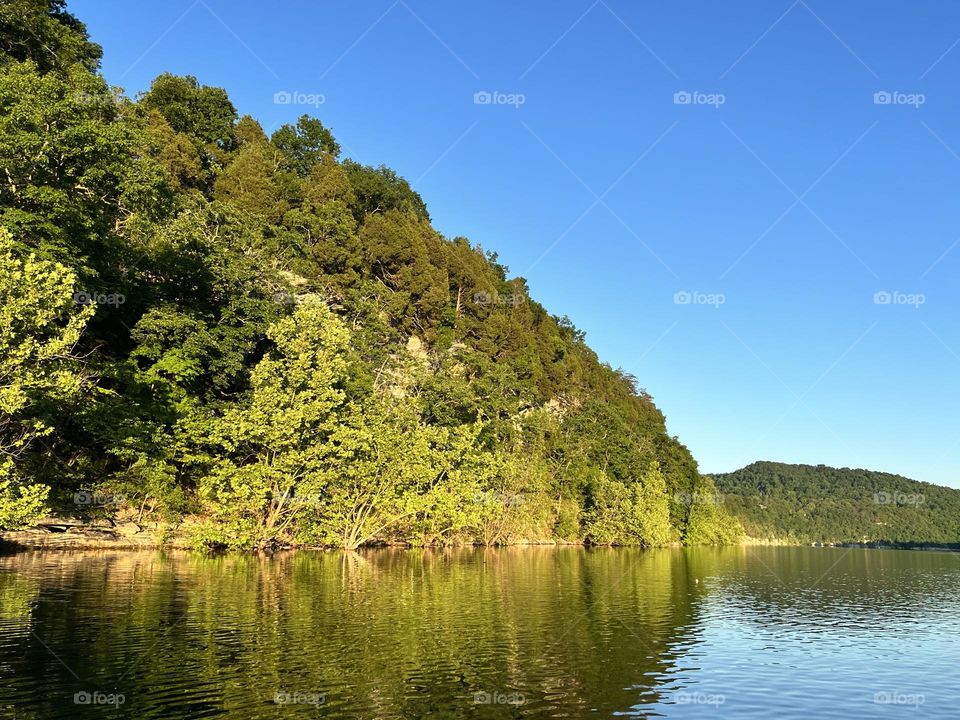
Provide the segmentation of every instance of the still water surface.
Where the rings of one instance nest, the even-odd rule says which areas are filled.
[[[0,557],[0,717],[27,720],[55,718],[226,718],[244,720],[267,718],[646,718],[960,718],[960,554],[823,548],[735,548],[650,551],[518,548],[514,549],[294,554],[265,559],[134,552],[32,552]]]

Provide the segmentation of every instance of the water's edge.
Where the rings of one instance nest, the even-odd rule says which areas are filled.
[[[13,552],[28,550],[48,550],[55,551],[96,549],[126,551],[161,550],[190,550],[194,547],[182,537],[170,536],[167,531],[139,527],[131,523],[126,526],[102,527],[74,526],[58,531],[40,528],[0,532],[0,551]],[[940,544],[919,542],[911,543],[870,542],[866,543],[803,543],[773,538],[768,539],[747,537],[738,545],[745,546],[813,547],[829,547],[946,552],[960,552],[960,543]],[[512,543],[510,547],[586,546],[580,542],[544,541],[534,540]],[[325,551],[331,548],[313,547],[283,548],[283,552],[312,551]],[[389,547],[404,549],[420,549],[404,544]],[[459,547],[478,546],[474,544],[453,544]],[[667,547],[682,547],[677,542]]]

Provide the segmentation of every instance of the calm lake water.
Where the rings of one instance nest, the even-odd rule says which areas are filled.
[[[650,551],[518,548],[485,550],[293,554],[267,559],[131,552],[32,552],[0,557],[0,717],[27,720],[54,718],[364,718],[609,718],[615,716],[681,718],[960,718],[960,554],[823,548],[735,548]]]

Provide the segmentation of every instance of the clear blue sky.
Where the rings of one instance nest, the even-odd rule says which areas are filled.
[[[705,472],[728,471],[758,459],[873,468],[960,487],[960,197],[960,5],[950,0],[907,2],[792,0],[644,3],[609,0],[451,3],[428,0],[350,2],[221,0],[72,0],[70,6],[104,47],[107,80],[137,94],[161,71],[196,75],[203,83],[226,88],[240,112],[255,115],[269,131],[309,110],[331,127],[348,155],[370,164],[386,164],[410,179],[426,200],[437,228],[494,249],[552,313],[569,315],[603,359],[636,375],[667,416],[669,430],[689,446]],[[274,103],[278,91],[323,95],[319,108]],[[474,104],[479,91],[523,95],[523,104]],[[887,305],[874,302],[875,292],[900,292]],[[699,93],[690,104],[675,104],[675,92]],[[893,102],[876,104],[875,93],[886,91]]]

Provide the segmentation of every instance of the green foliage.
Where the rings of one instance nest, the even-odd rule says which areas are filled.
[[[413,190],[407,181],[385,166],[373,167],[363,165],[347,159],[343,166],[356,195],[355,214],[359,222],[366,215],[385,212],[389,210],[399,210],[416,214],[419,219],[429,220],[429,215],[425,204],[420,195]]]
[[[100,46],[90,42],[84,25],[65,10],[66,0],[5,0],[0,6],[0,63],[6,60],[22,61],[32,60],[43,73],[56,69],[63,69],[77,63],[92,71],[98,67],[102,53]]]
[[[681,493],[678,498],[684,506],[689,506],[689,514],[685,541],[690,545],[721,545],[737,543],[742,540],[744,532],[739,520],[729,513],[724,504],[725,498],[717,490],[711,478],[701,477],[691,493]]]
[[[258,215],[269,221],[276,222],[283,215],[283,204],[279,189],[274,181],[275,169],[274,153],[268,144],[254,141],[250,141],[245,143],[234,160],[217,179],[214,191],[214,197],[247,212]]]
[[[273,134],[271,141],[284,157],[286,167],[301,177],[307,177],[325,155],[336,157],[340,155],[340,147],[329,130],[323,126],[320,120],[305,115],[300,117],[295,126],[287,124],[282,126]]]
[[[101,487],[124,496],[139,515],[190,526],[198,545],[250,548],[296,545],[506,543],[556,540],[657,546],[679,539],[701,542],[734,541],[726,519],[670,500],[702,483],[691,453],[666,431],[664,418],[633,378],[600,362],[571,321],[553,316],[531,298],[526,282],[466,238],[445,239],[431,226],[425,201],[391,169],[338,160],[341,147],[320,120],[305,116],[267,137],[260,123],[238,114],[223,89],[202,86],[194,76],[160,75],[136,102],[125,98],[95,72],[100,52],[58,1],[14,0],[0,6],[0,222],[13,236],[3,235],[4,292],[19,292],[6,303],[4,399],[0,523],[26,523],[48,503],[55,512],[78,513],[69,500],[78,488]],[[94,308],[69,305],[74,289],[109,299]],[[79,387],[89,375],[91,390],[80,403]]]
[[[196,438],[197,443],[214,442],[216,450],[212,472],[200,481],[201,495],[209,502],[212,521],[223,533],[223,544],[263,546],[277,539],[304,508],[303,498],[318,498],[325,488],[329,437],[342,421],[340,417],[346,398],[343,388],[347,367],[344,356],[350,336],[344,326],[317,297],[308,297],[295,313],[272,327],[269,335],[276,345],[275,356],[264,357],[251,374],[252,395],[249,402],[229,408],[208,432],[210,436]]]
[[[830,543],[849,542],[957,543],[960,539],[960,490],[930,484],[891,474],[859,469],[757,462],[735,472],[713,476],[717,486],[725,495],[727,508],[742,519],[747,535],[756,538]]]
[[[669,501],[663,476],[656,464],[652,462],[641,479],[630,484],[611,479],[604,473],[598,475],[590,485],[592,508],[587,512],[586,525],[587,537],[592,543],[602,545],[638,545],[653,547],[665,545],[673,538],[669,518]]]
[[[167,73],[156,78],[140,102],[144,109],[158,111],[167,121],[174,131],[195,138],[201,142],[222,148],[230,148],[235,142],[234,125],[237,119],[236,111],[224,90],[201,85],[194,76],[177,76]]]
[[[93,311],[93,307],[76,307],[71,299],[76,277],[67,267],[41,259],[32,254],[22,259],[15,252],[9,231],[0,228],[0,528],[23,525],[42,513],[49,487],[31,483],[22,466],[38,440],[53,431],[49,418],[56,413],[58,404],[75,397],[82,391],[85,381],[78,362],[71,353]]]

